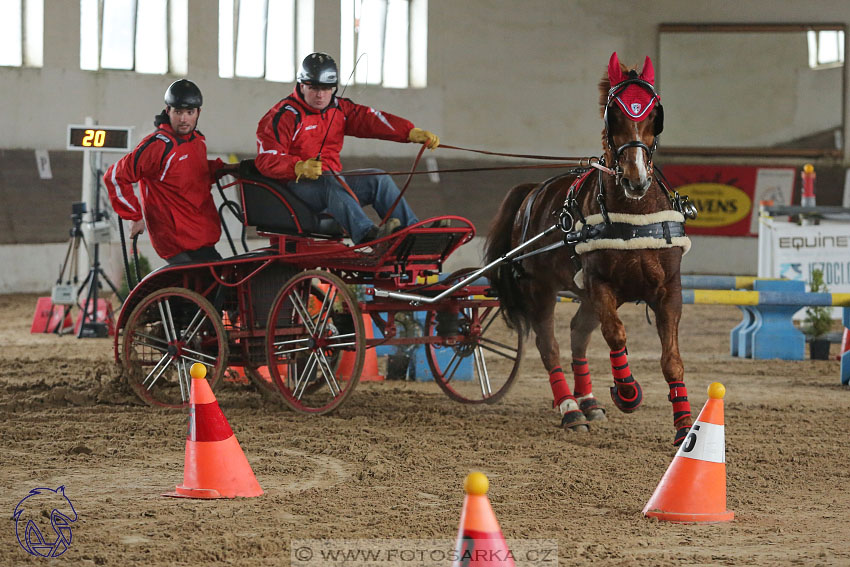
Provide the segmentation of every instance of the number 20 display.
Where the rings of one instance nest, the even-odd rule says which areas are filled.
[[[121,151],[125,152],[131,150],[130,146],[132,127],[117,127],[93,125],[68,125],[67,150],[74,150]]]

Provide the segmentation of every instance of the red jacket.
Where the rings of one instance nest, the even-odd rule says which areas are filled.
[[[211,193],[211,185],[214,181],[213,173],[224,164],[221,160],[208,161],[204,136],[197,130],[186,136],[178,136],[167,123],[158,125],[158,129],[143,139],[135,149],[110,167],[103,176],[113,208],[121,218],[133,221],[144,219],[153,247],[162,258],[166,259],[185,251],[189,251],[216,244],[221,234],[220,220]],[[140,187],[141,206],[134,193],[132,184],[138,182]]]
[[[406,119],[365,106],[357,104],[348,99],[334,97],[328,107],[320,112],[307,105],[301,96],[296,85],[295,91],[270,109],[260,121],[257,130],[258,154],[254,163],[262,174],[275,179],[292,180],[296,178],[294,167],[296,162],[318,157],[320,150],[324,170],[342,171],[339,154],[342,149],[345,134],[365,138],[374,138],[400,142],[408,142],[408,135],[414,125]]]

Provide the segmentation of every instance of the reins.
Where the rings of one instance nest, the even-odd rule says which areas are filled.
[[[560,163],[544,164],[530,164],[463,168],[453,168],[417,171],[416,170],[427,146],[423,144],[417,154],[410,171],[396,171],[382,172],[353,170],[349,171],[323,173],[322,175],[333,175],[342,184],[340,177],[357,176],[392,175],[408,175],[407,179],[400,191],[399,195],[385,214],[379,225],[380,227],[387,221],[409,187],[414,175],[511,170],[571,168],[578,167],[594,167],[613,176],[615,171],[600,164],[600,158],[594,157],[556,156],[496,152],[456,146],[441,144],[440,148],[497,156],[555,161]]]

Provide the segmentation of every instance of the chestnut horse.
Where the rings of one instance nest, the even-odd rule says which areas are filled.
[[[654,311],[662,348],[661,369],[669,387],[675,429],[674,445],[681,444],[692,423],[678,343],[678,329],[682,304],[680,261],[690,244],[684,233],[684,215],[694,218],[696,211],[686,198],[670,194],[653,169],[652,156],[663,126],[663,109],[654,87],[654,72],[648,56],[640,73],[619,63],[616,52],[609,61],[608,71],[599,84],[601,114],[603,119],[601,168],[587,168],[549,179],[541,184],[524,184],[509,190],[492,225],[486,247],[487,263],[496,261],[529,239],[550,229],[535,250],[499,264],[491,276],[508,324],[524,335],[533,329],[541,359],[549,375],[555,406],[561,411],[563,428],[580,431],[587,430],[589,421],[606,420],[604,410],[593,395],[586,353],[591,334],[601,324],[601,332],[610,348],[610,360],[615,384],[610,390],[614,404],[623,412],[634,412],[642,402],[642,389],[628,368],[626,330],[616,311],[624,302],[643,301]],[[570,290],[581,301],[570,325],[574,391],[567,384],[554,331],[554,309],[561,290]]]

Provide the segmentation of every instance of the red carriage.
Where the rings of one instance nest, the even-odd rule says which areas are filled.
[[[245,226],[255,227],[260,236],[269,238],[269,246],[214,262],[163,266],[136,284],[124,303],[117,322],[115,356],[138,394],[150,404],[178,408],[188,404],[191,363],[206,363],[211,386],[216,387],[229,367],[241,367],[259,388],[280,393],[284,402],[296,411],[321,414],[334,410],[350,396],[360,379],[366,350],[381,345],[424,345],[427,362],[437,384],[450,398],[467,403],[488,403],[501,399],[517,376],[523,343],[502,321],[499,301],[491,295],[488,283],[469,271],[437,280],[447,256],[474,237],[474,228],[464,217],[446,216],[443,223],[426,220],[366,245],[348,246],[340,226],[330,217],[317,216],[279,182],[260,176],[250,160],[241,163],[235,184],[242,207],[234,207]],[[399,336],[396,315],[415,311],[425,312],[422,336]],[[460,376],[461,362],[471,356],[471,376]],[[380,332],[373,338],[367,338],[366,326],[374,322]]]

